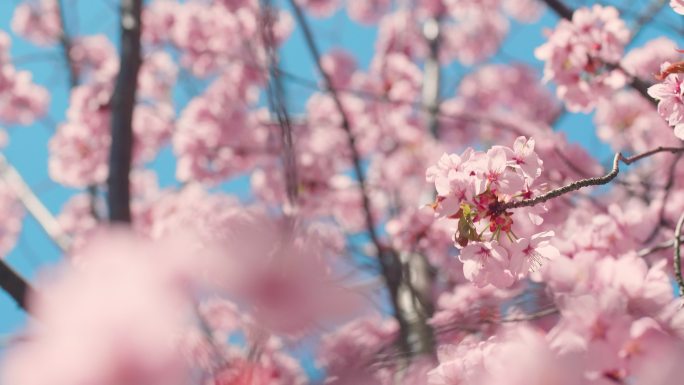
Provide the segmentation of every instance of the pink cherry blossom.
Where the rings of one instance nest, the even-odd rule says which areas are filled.
[[[524,272],[540,268],[546,260],[553,260],[559,256],[558,249],[549,243],[555,235],[553,231],[540,233],[533,235],[530,239],[524,238],[518,239],[514,247],[513,255],[517,258],[516,262],[520,263],[519,267],[513,270],[523,274]]]
[[[144,61],[141,67],[139,75],[139,97],[162,101],[170,101],[172,96],[172,89],[177,80],[178,73],[178,69],[171,56],[164,52],[161,51],[150,54]]]
[[[515,142],[514,149],[496,145],[485,153],[467,149],[461,156],[444,154],[437,164],[426,171],[426,179],[434,184],[438,197],[432,206],[438,216],[456,220],[454,240],[462,249],[458,258],[464,263],[464,276],[481,288],[491,282],[495,287],[508,287],[518,280],[524,278],[534,265],[539,266],[543,259],[554,259],[559,253],[549,242],[554,232],[539,232],[535,230],[523,230],[521,223],[529,223],[530,228],[537,228],[543,221],[536,211],[520,211],[516,214],[496,211],[496,205],[523,197],[531,197],[535,193],[529,188],[541,174],[542,162],[534,151],[534,141],[520,136]],[[525,236],[514,235],[514,229]],[[543,206],[539,211],[544,212]]]
[[[366,1],[347,1],[347,11],[351,19],[360,23],[367,24],[372,24],[377,22],[385,12],[389,10],[391,3],[389,0],[370,0]]]
[[[50,280],[42,282],[51,294],[32,297],[31,307],[42,322],[29,326],[30,338],[14,347],[8,352],[3,371],[3,381],[26,384],[36,384],[48,381],[66,384],[91,382],[107,384],[118,384],[122,382],[155,384],[179,382],[184,372],[183,361],[171,344],[173,337],[187,320],[189,306],[188,299],[175,284],[178,271],[158,267],[161,256],[172,258],[173,248],[159,245],[149,245],[129,234],[101,238],[85,251],[87,263],[80,268],[66,267]],[[41,365],[41,371],[32,370],[31,365]],[[118,246],[112,247],[114,241]]]
[[[505,16],[497,12],[491,12],[486,8],[471,9],[464,13],[458,4],[455,9],[459,10],[455,23],[446,25],[443,30],[444,49],[440,60],[448,62],[456,59],[464,65],[473,65],[495,54],[500,47],[508,31],[508,21]]]
[[[503,9],[510,15],[519,21],[528,23],[533,22],[539,19],[543,12],[543,7],[538,2],[529,0],[503,0]]]
[[[650,82],[660,71],[662,63],[667,62],[675,62],[679,60],[680,55],[677,51],[677,44],[673,41],[665,37],[661,37],[651,40],[641,47],[630,50],[621,61],[623,67],[631,74]]]
[[[246,67],[233,67],[229,71],[215,81],[204,94],[190,101],[180,116],[172,139],[174,150],[178,157],[177,176],[182,181],[192,180],[211,181],[241,172],[254,165],[255,156],[263,149],[268,135],[264,126],[259,123],[259,114],[250,115],[245,108],[254,103],[257,96],[252,82],[255,82],[254,76]]]
[[[513,160],[518,167],[520,167],[526,177],[532,180],[537,178],[541,175],[543,162],[534,151],[534,147],[535,143],[533,139],[527,139],[523,137],[518,137],[514,143],[513,148],[513,153],[508,155],[508,158]]]
[[[494,65],[485,65],[469,73],[461,80],[454,100],[446,103],[458,103],[458,109],[462,112],[471,112],[475,110],[487,114],[494,114],[501,116],[512,114],[532,120],[541,120],[549,122],[554,118],[559,111],[559,106],[549,91],[539,85],[539,78],[532,68],[518,64],[512,65],[492,64]],[[477,126],[478,131],[483,130],[481,121]],[[492,129],[501,130],[500,126]]]
[[[170,40],[168,31],[173,28],[177,20],[178,14],[182,8],[181,4],[175,1],[155,0],[143,9],[142,17],[143,23],[142,39],[152,44],[159,44],[164,43]]]
[[[46,114],[50,103],[50,93],[43,87],[33,83],[31,73],[26,71],[18,71],[10,65],[0,63],[0,120],[8,124],[14,124],[29,125],[39,118]]]
[[[511,259],[507,251],[497,242],[483,242],[466,246],[461,251],[458,258],[463,262],[464,276],[469,280],[479,287],[481,287],[491,284],[496,287],[503,288],[508,287],[513,284],[516,278],[515,272],[512,270]]]
[[[340,0],[297,0],[299,4],[308,10],[312,14],[317,17],[329,17],[337,10],[340,5]]]
[[[683,0],[670,0],[670,5],[672,8],[676,13],[684,15],[684,2],[681,1]]]
[[[473,382],[479,375],[484,367],[485,356],[483,351],[487,342],[478,342],[471,339],[467,339],[455,346],[451,345],[441,346],[437,352],[439,361],[439,365],[434,369],[428,373],[428,383],[431,385],[454,385],[467,384]]]
[[[509,167],[507,154],[504,148],[499,147],[490,149],[486,154],[486,165],[482,165],[483,180],[478,187],[477,194],[482,193],[487,189],[509,195],[513,195],[518,191],[522,190],[524,182],[520,176],[514,173],[507,172],[507,168]],[[514,162],[519,165],[522,160],[524,162],[523,155],[520,155],[522,147],[514,155]]]
[[[549,37],[549,41],[535,50],[535,56],[545,62],[544,77],[546,81],[553,80],[558,84],[557,94],[571,111],[589,112],[598,100],[607,97],[613,92],[626,84],[626,76],[618,69],[612,69],[607,66],[616,63],[621,59],[624,47],[629,38],[629,31],[614,7],[595,5],[591,8],[581,8],[575,11],[571,21],[561,20]]]
[[[674,132],[677,137],[684,140],[684,94],[682,88],[682,74],[674,73],[668,75],[662,82],[651,86],[648,90],[649,95],[658,101],[658,112],[667,122],[670,126],[674,127]],[[663,71],[671,65],[667,62],[662,65]]]
[[[57,43],[62,33],[58,4],[57,0],[37,0],[39,1],[23,2],[16,7],[12,19],[12,29],[20,36],[38,45],[51,45]]]
[[[119,63],[117,50],[109,39],[103,35],[95,35],[77,39],[72,44],[69,54],[75,68],[80,79],[85,82],[89,81],[106,83],[113,81],[119,70]]]
[[[378,374],[371,365],[374,353],[382,349],[393,341],[398,331],[398,326],[395,320],[389,319],[384,320],[378,317],[360,318],[348,324],[344,325],[333,333],[323,336],[320,364],[328,372],[333,384],[369,384],[378,383]]]
[[[643,152],[655,147],[660,144],[676,140],[669,126],[659,115],[648,101],[634,91],[625,90],[616,92],[610,100],[603,100],[598,103],[594,120],[596,124],[598,137],[604,141],[609,143],[615,151],[628,150],[636,152]]]
[[[324,55],[321,59],[321,64],[326,73],[331,79],[334,86],[340,89],[348,88],[350,84],[353,75],[357,68],[357,65],[354,57],[345,51],[337,50]]]

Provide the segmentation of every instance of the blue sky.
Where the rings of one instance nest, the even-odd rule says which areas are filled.
[[[52,94],[52,102],[48,118],[27,127],[6,127],[10,136],[10,142],[4,153],[50,210],[56,214],[65,201],[77,191],[59,186],[50,180],[47,171],[47,142],[54,131],[56,124],[63,120],[68,96],[66,67],[59,47],[43,48],[34,46],[15,36],[10,29],[11,16],[18,0],[0,0],[0,29],[10,34],[13,39],[12,56],[19,60],[17,67],[31,71],[36,82],[49,88]],[[372,55],[376,33],[376,28],[361,26],[350,21],[343,11],[326,20],[311,20],[319,46],[324,52],[333,47],[343,47],[356,55],[362,68],[367,67]],[[22,234],[15,249],[6,259],[9,263],[27,277],[33,278],[41,265],[54,264],[60,257],[59,251],[31,217],[27,215]],[[67,28],[70,34],[86,34],[104,33],[116,41],[117,29],[116,0],[65,0],[67,7]],[[529,25],[512,24],[510,35],[504,44],[503,53],[492,59],[493,62],[508,62],[512,58],[541,69],[541,64],[532,55],[533,50],[544,41],[542,30],[554,26],[556,15],[546,12],[539,24]],[[610,149],[595,137],[590,115],[565,115],[556,126],[566,133],[572,142],[579,142],[600,160],[610,158]],[[314,80],[318,78],[300,30],[296,29],[281,51],[284,69],[301,77]],[[24,315],[4,293],[0,291],[0,337],[18,329],[25,320]],[[151,166],[158,171],[161,185],[174,185],[174,162],[171,150],[166,148]],[[286,88],[291,110],[300,112],[311,90],[288,82]],[[444,96],[452,96],[455,90],[451,87],[465,70],[455,66],[444,71],[445,83]],[[247,179],[243,177],[223,186],[225,190],[244,196],[248,194]],[[647,28],[635,42],[636,46],[663,33],[655,28]],[[182,106],[188,98],[178,91],[176,100]],[[673,20],[668,8],[659,17]]]

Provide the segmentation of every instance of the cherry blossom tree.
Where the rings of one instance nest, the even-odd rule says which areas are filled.
[[[11,148],[13,132],[45,123],[51,130],[45,167],[52,181],[72,193],[58,212],[48,207],[10,161],[0,153],[0,287],[29,316],[25,325],[2,345],[0,383],[16,385],[296,384],[565,385],[675,385],[681,382],[684,353],[684,286],[680,250],[684,220],[684,88],[684,63],[679,41],[684,1],[594,2],[563,0],[123,0],[114,2],[116,33],[82,34],[70,23],[74,0],[17,0],[7,32],[0,30],[0,123],[10,128],[0,136],[0,147]],[[28,280],[6,259],[24,230],[24,218],[32,218],[61,252],[60,262]],[[59,95],[35,76],[11,50],[16,41],[59,55],[69,95],[59,119],[50,117]],[[366,66],[354,50],[323,48],[317,25],[341,14],[354,26],[375,31],[373,55]],[[575,127],[600,138],[616,154],[602,160],[555,129],[566,115],[588,115],[589,127]],[[544,31],[544,41],[522,61],[507,57],[505,40],[519,28],[539,26],[550,16],[555,24]],[[299,39],[316,73],[296,73],[285,68],[290,40]],[[291,85],[307,89],[305,100],[292,101]],[[247,198],[231,193],[230,182],[248,186]],[[160,174],[173,166],[175,183],[160,183]],[[172,162],[156,161],[171,152]]]

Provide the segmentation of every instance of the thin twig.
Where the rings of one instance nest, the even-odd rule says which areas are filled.
[[[634,25],[632,29],[631,37],[630,41],[634,41],[643,31],[643,27],[652,21],[655,17],[662,9],[666,4],[666,0],[654,0],[649,5],[645,12],[638,17],[637,18]]]
[[[459,331],[474,334],[480,332],[483,325],[487,325],[509,323],[534,321],[551,315],[559,313],[559,309],[555,307],[551,307],[532,313],[501,319],[485,318],[481,319],[476,323],[454,323],[437,328],[436,332],[439,334],[444,334],[455,331]],[[370,364],[375,366],[385,364],[389,362],[416,354],[416,352],[400,352],[378,353],[375,358]]]
[[[661,147],[663,146],[629,157],[625,157],[620,153],[616,153],[613,162],[612,170],[607,174],[603,176],[584,179],[576,181],[533,198],[494,204],[493,211],[498,212],[502,212],[509,209],[524,207],[531,207],[549,200],[580,189],[591,186],[605,185],[612,181],[619,173],[619,163],[621,162],[628,165],[661,152],[678,153],[684,152],[684,148],[676,147]]]
[[[684,278],[682,277],[681,266],[681,252],[680,248],[681,244],[681,231],[684,224],[684,212],[680,217],[675,228],[674,241],[673,239],[674,255],[674,259],[673,263],[674,267],[675,279],[678,285],[679,289],[679,293],[680,297],[684,295]]]
[[[408,344],[409,322],[403,313],[398,296],[399,289],[402,284],[402,267],[398,256],[394,250],[383,245],[380,240],[376,229],[376,225],[372,213],[368,190],[361,163],[361,157],[357,148],[355,139],[348,116],[330,76],[324,69],[321,63],[321,56],[308,23],[300,7],[295,0],[288,0],[294,12],[295,18],[302,29],[307,46],[314,60],[315,65],[323,78],[328,92],[331,96],[341,118],[341,125],[346,135],[349,149],[351,153],[352,163],[355,176],[358,181],[362,199],[362,206],[365,218],[366,226],[369,236],[377,251],[382,272],[387,284],[395,314],[400,326],[402,349],[409,350]]]
[[[647,256],[656,252],[672,248],[674,244],[674,239],[670,239],[672,240],[667,240],[659,243],[650,247],[645,248],[638,251],[637,254],[638,257],[643,258]],[[680,242],[682,239],[680,236]]]
[[[68,71],[70,88],[75,88],[78,82],[78,77],[75,65],[71,59],[70,53],[72,46],[72,41],[66,29],[65,7],[62,0],[57,0],[58,11],[58,21],[60,26],[61,32],[59,39],[61,44]]]
[[[288,201],[288,213],[296,212],[298,197],[298,183],[297,168],[295,154],[292,131],[292,123],[287,108],[285,100],[285,93],[280,76],[280,71],[278,61],[275,36],[273,30],[274,18],[278,14],[272,9],[271,0],[261,0],[262,4],[262,42],[268,58],[268,77],[267,92],[269,109],[275,114],[281,130],[282,153],[283,161],[284,177]]]

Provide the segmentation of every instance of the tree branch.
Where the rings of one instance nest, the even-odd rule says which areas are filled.
[[[559,0],[542,0],[550,8],[559,16],[567,20],[571,20],[574,12],[575,11],[568,7],[561,1]]]
[[[0,177],[8,186],[22,203],[27,210],[34,218],[45,232],[55,243],[62,251],[68,250],[72,240],[64,233],[60,224],[29,187],[18,172],[9,163],[4,156],[0,153]]]
[[[132,161],[133,134],[132,125],[133,115],[136,99],[137,80],[139,69],[142,63],[140,38],[141,32],[141,20],[142,0],[121,0],[121,47],[120,70],[112,98],[111,125],[111,133],[112,137],[109,162],[108,191],[107,201],[109,210],[109,218],[111,222],[131,223],[130,203],[130,184],[129,177]]]
[[[638,257],[643,258],[653,253],[664,250],[672,248],[674,244],[674,240],[668,240],[659,243],[650,247],[645,248],[638,251],[637,254]],[[680,237],[680,241],[683,239]]]
[[[77,72],[73,62],[71,59],[70,53],[72,45],[72,43],[66,29],[65,14],[65,7],[62,0],[58,0],[57,5],[59,10],[58,15],[58,19],[61,31],[60,38],[59,38],[67,65],[69,77],[69,84],[70,88],[76,87],[78,80]]]
[[[682,277],[681,264],[681,252],[680,248],[681,244],[681,232],[684,225],[684,212],[680,217],[676,225],[673,243],[674,251],[674,259],[673,263],[674,267],[675,279],[678,285],[679,289],[679,293],[680,297],[684,295],[684,278]]]
[[[5,292],[9,294],[19,307],[27,311],[29,310],[27,305],[30,294],[33,290],[26,280],[22,277],[4,261],[0,259],[0,286]]]
[[[571,183],[567,185],[550,191],[534,198],[493,204],[492,211],[500,213],[509,209],[524,207],[531,207],[549,200],[580,189],[591,186],[604,185],[612,181],[619,174],[619,164],[622,160],[623,164],[629,165],[640,160],[661,152],[678,153],[684,152],[684,148],[676,147],[661,147],[663,146],[629,157],[625,157],[620,153],[616,153],[613,162],[612,170],[607,174],[603,176],[584,179]]]
[[[404,284],[403,279],[402,264],[396,252],[382,244],[376,230],[376,225],[372,215],[371,207],[366,180],[361,165],[361,157],[356,146],[356,142],[347,113],[329,75],[322,66],[320,52],[317,47],[311,30],[301,9],[295,0],[288,0],[294,12],[295,18],[302,29],[307,46],[314,60],[316,67],[323,78],[327,89],[341,117],[341,125],[346,135],[349,149],[351,153],[352,163],[355,176],[358,181],[362,197],[362,204],[367,230],[372,242],[376,247],[381,270],[387,284],[396,319],[400,326],[400,344],[403,351],[411,351],[410,331],[411,325],[410,315],[405,311],[400,293]],[[417,351],[425,351],[422,346]]]
[[[439,18],[429,18],[425,23],[423,27],[423,34],[429,48],[429,54],[425,61],[424,70],[423,99],[423,105],[428,114],[427,125],[433,137],[437,138],[439,135],[439,122],[438,117],[440,106],[441,70],[439,60],[439,53],[441,38],[441,27]]]
[[[289,206],[287,211],[292,212],[296,211],[299,190],[298,185],[297,167],[293,139],[291,122],[285,101],[285,94],[280,73],[276,43],[273,27],[277,13],[273,10],[270,0],[261,0],[262,6],[261,14],[262,20],[261,27],[262,40],[268,61],[268,70],[267,99],[270,111],[275,114],[281,130],[281,138],[284,175],[287,197]]]

